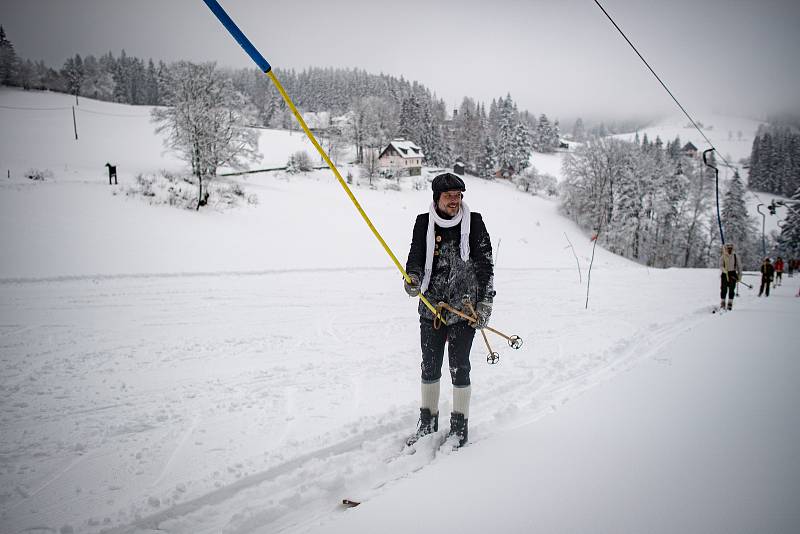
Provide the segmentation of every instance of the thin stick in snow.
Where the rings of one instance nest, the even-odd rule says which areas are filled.
[[[587,293],[586,298],[585,309],[588,309],[589,295],[591,279],[591,271],[595,254],[596,245],[599,238],[599,230],[595,236],[593,247],[592,250],[592,254],[588,271],[587,280]]]
[[[566,233],[565,231],[564,233],[565,237],[567,240],[571,249],[576,260],[578,270],[579,274],[579,283],[582,283],[582,277],[579,259],[575,251],[573,246]]]

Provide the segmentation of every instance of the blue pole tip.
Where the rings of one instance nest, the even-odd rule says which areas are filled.
[[[244,34],[216,0],[203,0],[229,32],[262,71],[266,73],[271,70],[271,66],[268,62]]]

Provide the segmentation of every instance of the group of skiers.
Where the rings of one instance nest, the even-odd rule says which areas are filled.
[[[783,260],[779,255],[773,264],[768,256],[765,258],[760,268],[760,271],[762,276],[761,285],[758,296],[761,297],[763,293],[769,298],[770,290],[770,286],[774,283],[774,287],[782,286],[782,277],[785,265]],[[789,269],[789,276],[791,277],[793,273],[796,260],[791,260],[787,261]]]
[[[720,309],[732,310],[737,283],[741,281],[742,273],[738,256],[734,251],[734,244],[728,243],[723,246],[720,260],[721,278],[721,298]],[[770,257],[765,257],[760,267],[761,283],[758,295],[769,297],[771,287],[779,287],[782,283],[782,276],[786,266],[790,277],[800,265],[797,260],[791,259],[785,264],[783,258],[778,256],[773,264]]]

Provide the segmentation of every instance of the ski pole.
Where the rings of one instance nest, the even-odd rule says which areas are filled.
[[[488,351],[487,359],[487,363],[492,364],[497,364],[500,358],[499,353],[493,351],[489,343],[488,338],[483,327],[480,330]],[[475,321],[477,322],[479,316],[469,300],[468,295],[463,298],[465,303],[468,307],[473,316]]]
[[[268,75],[307,136],[320,155],[330,168],[363,219],[402,275],[406,282],[410,283],[411,279],[394,254],[386,243],[365,212],[336,167],[310,130],[289,96],[275,75],[270,64],[249,40],[221,6],[217,0],[202,0],[244,50],[264,73]],[[428,309],[432,311],[434,315],[440,317],[438,312],[421,292],[419,297]]]
[[[487,363],[492,364],[497,364],[500,358],[499,353],[493,351],[489,344],[487,336],[484,329],[479,329],[482,335],[488,350]]]
[[[491,327],[487,326],[483,328],[504,338],[508,341],[510,347],[517,349],[522,348],[523,339],[516,335],[509,336]],[[438,302],[439,307],[447,310],[471,322],[475,322],[475,318],[471,317],[443,302]]]

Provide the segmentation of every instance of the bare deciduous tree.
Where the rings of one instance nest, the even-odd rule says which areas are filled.
[[[218,168],[225,165],[235,168],[242,168],[247,161],[258,161],[261,157],[258,151],[258,133],[248,126],[255,123],[255,112],[245,97],[234,89],[229,78],[220,75],[213,63],[196,64],[182,61],[170,66],[165,75],[165,97],[166,107],[152,109],[152,120],[158,125],[155,132],[168,134],[164,144],[179,153],[183,159],[190,163],[193,175],[197,177],[199,186],[197,209],[205,204],[208,194],[203,192],[203,181],[215,176]]]

